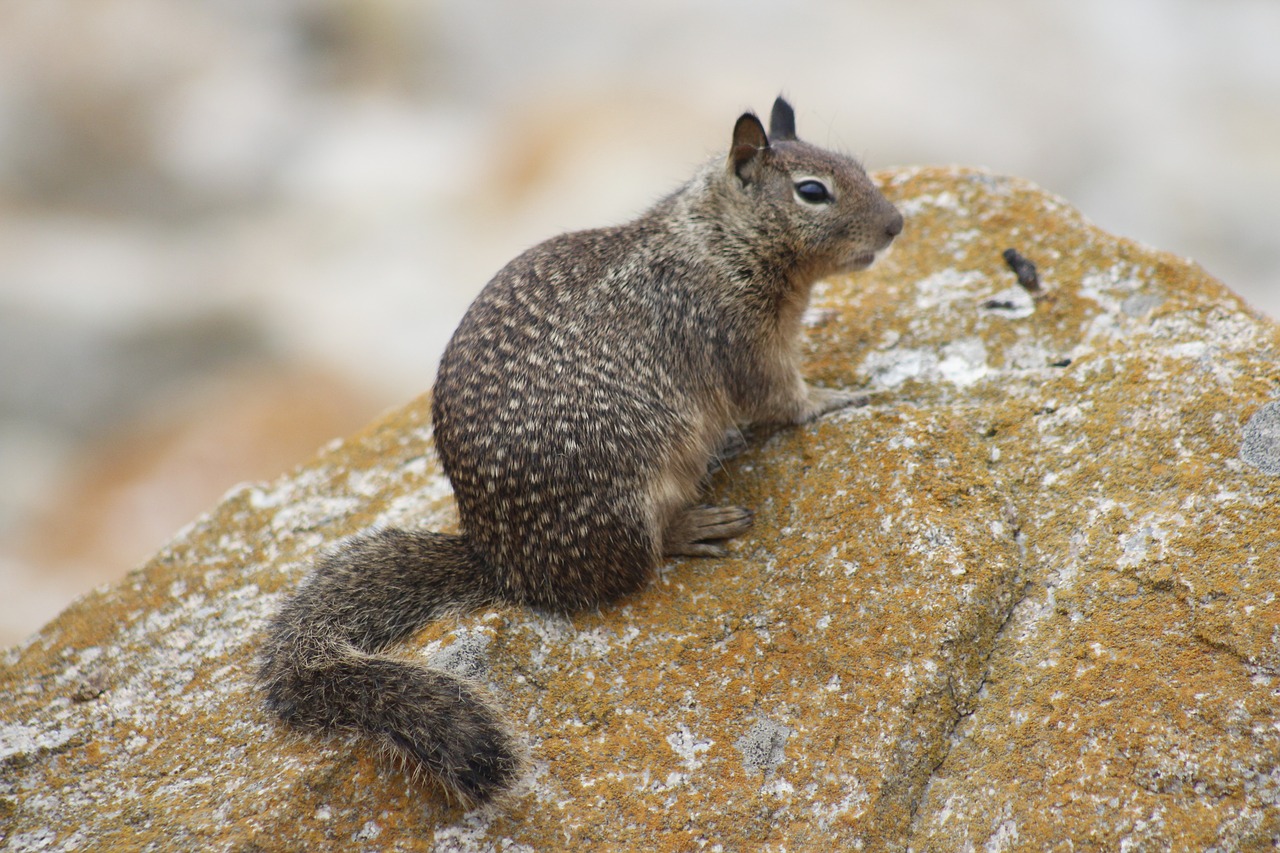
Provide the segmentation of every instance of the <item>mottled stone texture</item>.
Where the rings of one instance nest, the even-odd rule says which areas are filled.
[[[505,609],[436,624],[407,649],[488,682],[530,744],[535,768],[525,792],[504,811],[461,813],[356,742],[293,735],[265,716],[250,677],[265,621],[321,548],[376,523],[449,527],[455,518],[432,451],[425,398],[391,414],[274,484],[241,487],[123,583],[83,598],[31,640],[6,654],[0,683],[0,831],[7,849],[304,850],[807,849],[1261,849],[1280,838],[1280,417],[1280,332],[1193,264],[1096,231],[1065,203],[1023,182],[970,171],[918,168],[879,176],[909,222],[892,256],[871,272],[818,287],[811,326],[811,374],[819,383],[879,390],[870,406],[761,438],[716,478],[712,500],[754,507],[758,524],[723,560],[673,561],[649,590],[611,609],[564,619]],[[1027,294],[1001,256],[1013,247],[1038,266],[1043,293]]]

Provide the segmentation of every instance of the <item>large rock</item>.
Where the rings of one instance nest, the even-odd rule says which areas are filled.
[[[242,487],[124,582],[81,599],[30,641],[6,654],[0,690],[0,830],[9,849],[725,849],[1044,849],[1056,842],[1101,849],[1258,849],[1280,839],[1280,401],[1280,332],[1193,264],[1098,232],[1063,202],[1023,182],[970,171],[919,168],[880,176],[909,221],[896,253],[874,271],[819,287],[813,316],[811,373],[820,383],[880,389],[871,405],[769,436],[725,467],[711,499],[755,507],[757,523],[724,560],[673,561],[646,592],[607,610],[566,619],[503,609],[435,624],[407,652],[468,670],[489,683],[530,745],[535,767],[526,791],[503,811],[463,813],[353,740],[294,735],[265,715],[251,676],[266,620],[324,547],[377,523],[447,528],[455,522],[448,488],[434,461],[425,398],[391,414],[275,484]],[[1040,266],[1041,299],[1021,288],[1000,254],[1013,247]]]

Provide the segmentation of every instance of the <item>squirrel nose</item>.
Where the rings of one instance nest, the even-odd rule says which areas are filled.
[[[894,238],[902,232],[904,224],[904,220],[902,216],[899,212],[895,211],[893,216],[886,225],[885,232],[889,238]]]

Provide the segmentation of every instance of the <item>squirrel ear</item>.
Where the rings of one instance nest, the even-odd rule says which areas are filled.
[[[753,113],[748,112],[739,117],[734,127],[732,144],[729,155],[729,163],[735,174],[744,181],[748,181],[754,172],[760,153],[769,148],[769,142],[762,124]]]
[[[769,136],[776,141],[796,141],[795,116],[793,107],[780,95],[774,102],[772,109]]]

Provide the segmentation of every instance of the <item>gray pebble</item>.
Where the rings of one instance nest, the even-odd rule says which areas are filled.
[[[482,634],[469,634],[460,638],[447,648],[432,656],[431,661],[432,665],[462,677],[478,680],[486,678],[489,671],[488,646],[491,638]]]
[[[742,755],[744,764],[748,770],[757,770],[768,774],[783,761],[785,744],[791,733],[790,729],[780,724],[767,720],[759,720],[734,744]]]
[[[1271,402],[1258,409],[1244,426],[1240,455],[1242,460],[1268,474],[1280,474],[1280,402]]]

